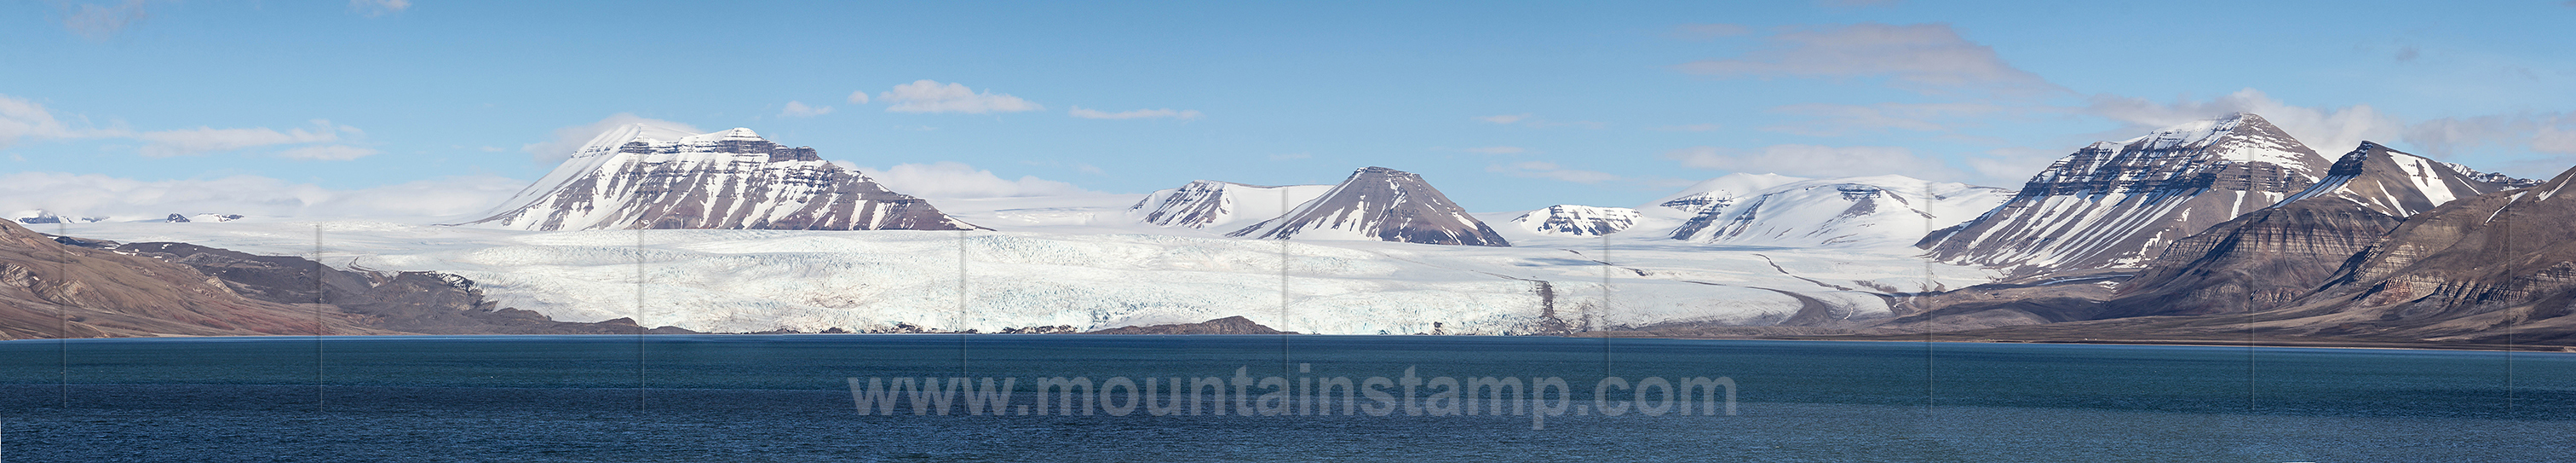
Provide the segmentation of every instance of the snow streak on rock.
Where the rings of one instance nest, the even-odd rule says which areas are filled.
[[[1918,245],[1929,250],[1929,256],[1945,262],[1998,268],[2017,275],[2067,269],[2137,267],[2159,255],[2171,242],[2247,212],[2269,206],[2310,187],[2326,174],[2326,160],[2259,116],[2241,113],[2219,119],[2179,125],[2119,143],[2097,142],[2059,160],[2033,178],[2014,198],[1976,220],[1926,236]]]
[[[892,192],[857,172],[824,161],[809,147],[790,148],[761,138],[749,129],[739,128],[707,134],[689,134],[639,123],[600,134],[542,180],[521,192],[490,217],[469,223],[525,230],[671,229],[922,230],[954,230],[979,228],[944,215],[922,199]]]
[[[1417,174],[1380,167],[1362,168],[1320,197],[1298,206],[1285,215],[1232,232],[1228,236],[1267,239],[1325,239],[1376,240],[1411,243],[1488,246],[1510,246],[1506,240],[1428,184]]]
[[[1636,209],[1571,205],[1556,205],[1523,214],[1511,220],[1511,226],[1536,234],[1560,236],[1600,236],[1619,232],[1635,225],[1641,214]]]

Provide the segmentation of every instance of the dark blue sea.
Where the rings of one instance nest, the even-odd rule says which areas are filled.
[[[2576,460],[2576,354],[2297,348],[1400,336],[714,335],[706,336],[521,336],[125,339],[0,341],[0,462],[189,461],[1345,461],[2532,462]],[[1410,369],[1428,395],[1437,381],[1512,380],[1514,399],[1495,381],[1458,398],[1384,401],[1325,385],[1337,378],[1392,394]],[[850,379],[949,395],[938,404],[897,398],[862,412]],[[1183,412],[1172,386],[1213,379],[1199,414]],[[1059,382],[1050,408],[1028,413],[1043,378],[1083,379],[1083,391]],[[956,391],[1006,393],[1006,406],[970,413]],[[1735,415],[1703,401],[1721,378],[1735,387]],[[1694,392],[1668,394],[1696,378]]]

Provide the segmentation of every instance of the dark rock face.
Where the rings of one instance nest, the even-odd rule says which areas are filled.
[[[1380,167],[1360,169],[1322,196],[1298,206],[1287,214],[1228,234],[1232,236],[1265,239],[1289,239],[1301,236],[1313,237],[1375,239],[1394,242],[1455,245],[1509,246],[1508,242],[1485,224],[1469,215],[1416,174]]]
[[[2327,172],[2326,160],[2259,116],[2241,113],[2226,118],[2173,127],[2121,143],[2098,142],[2057,161],[2027,183],[2013,199],[1976,220],[1931,234],[1918,244],[1933,258],[1950,263],[1998,268],[2019,276],[2060,270],[2141,266],[2159,256],[2170,243],[2247,212],[2269,206],[2316,183]]]
[[[2111,301],[2106,317],[2240,313],[2279,307],[2315,291],[2348,260],[2399,226],[2403,219],[2462,197],[2471,197],[2500,190],[2501,186],[2476,180],[2450,166],[2366,142],[2341,158],[2317,185],[2276,206],[2249,213],[2177,242],[2123,288],[2120,298]]]
[[[1181,334],[1185,335],[1252,334],[1295,334],[1297,333],[1279,331],[1253,322],[1243,316],[1233,316],[1199,323],[1123,327],[1094,331],[1085,334]]]
[[[2576,300],[2576,226],[2576,197],[2560,198],[2568,184],[2576,181],[2576,170],[2571,170],[2539,185],[2454,201],[2412,218],[2351,259],[2318,291],[2266,316],[2264,327],[2324,335],[2377,336],[2473,342],[2501,342],[2511,326],[2523,341],[2564,340],[2576,335],[2576,317],[2568,317]]]
[[[2127,285],[2102,318],[2162,315],[2200,315],[2244,312],[2282,305],[2311,292],[2332,275],[2341,264],[2399,225],[2401,219],[2342,200],[2307,200],[2250,213],[2175,243]]]
[[[470,223],[530,230],[663,229],[911,230],[957,230],[978,228],[942,214],[925,200],[892,192],[865,176],[820,159],[810,147],[791,148],[764,140],[745,128],[664,140],[650,137],[648,128],[632,126],[603,135],[544,178],[514,198],[493,216]]]
[[[403,272],[390,275],[330,268],[300,257],[262,256],[183,243],[135,243],[118,246],[119,251],[186,265],[218,279],[233,292],[252,299],[287,304],[326,304],[364,326],[387,331],[427,334],[634,334],[642,328],[629,318],[592,323],[559,322],[534,311],[497,307],[467,278],[435,272]],[[648,330],[648,334],[687,334],[693,332],[672,326]]]

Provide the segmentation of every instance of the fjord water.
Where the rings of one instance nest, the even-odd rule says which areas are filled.
[[[687,336],[362,337],[28,340],[0,342],[0,459],[7,461],[1141,461],[2109,461],[2276,462],[2565,461],[2575,458],[2576,354],[2294,348],[1405,336],[695,335]],[[1530,416],[1235,416],[861,415],[854,406],[848,377],[1020,377],[1023,398],[1037,377],[1233,377],[1397,377],[1409,367],[1423,376],[1561,378],[1576,386],[1572,401],[1587,406],[1601,377],[1727,377],[1740,386],[1738,415],[1556,415],[1534,430]]]

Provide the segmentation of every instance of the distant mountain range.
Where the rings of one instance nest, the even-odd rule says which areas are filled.
[[[1108,280],[1138,288],[1067,285],[1034,274],[981,297],[1019,300],[1012,318],[977,321],[988,330],[1105,331],[1129,323],[1181,324],[1242,314],[1281,331],[1436,331],[1376,294],[1452,315],[1446,332],[1499,334],[1617,329],[1686,336],[1856,336],[1934,332],[1989,338],[2218,339],[2247,332],[2302,339],[2483,344],[2571,339],[2576,329],[2576,235],[2576,206],[2555,199],[2576,170],[2547,181],[2514,179],[2365,142],[2331,162],[2257,114],[2236,114],[2082,147],[2045,168],[2016,190],[1888,176],[1812,179],[1765,174],[1728,174],[1631,208],[1562,204],[1525,212],[1470,214],[1420,175],[1383,167],[1358,168],[1337,184],[1266,186],[1201,179],[1115,206],[969,207],[971,217],[1047,217],[1083,234],[1136,234],[1182,238],[1090,238],[1016,250],[1018,262],[1127,268]],[[288,271],[308,263],[177,243],[69,245],[10,224],[11,254],[1,253],[1,296],[0,335],[44,338],[46,312],[86,312],[80,336],[285,333],[314,328],[291,304],[317,297],[331,306],[322,329],[357,333],[586,332],[642,329],[629,321],[559,322],[491,300],[548,301],[548,292],[598,283],[514,274],[512,263],[457,266],[499,282],[488,286],[439,272]],[[988,231],[801,148],[782,146],[743,128],[702,134],[632,124],[601,134],[546,177],[468,227],[539,232],[620,229]],[[835,329],[918,331],[943,323],[867,297],[920,300],[929,257],[857,265],[881,279],[809,283],[875,289],[776,301]],[[1329,247],[1300,249],[1319,260],[1289,267],[1333,272],[1332,291],[1299,299],[1321,311],[1283,321],[1231,301],[1260,283],[1257,250],[1222,246],[1227,239],[1296,240]],[[1567,296],[1616,275],[1641,288],[1615,312]],[[1837,254],[1918,260],[1919,273],[1831,260]],[[67,225],[97,222],[30,210],[18,221]],[[1050,304],[1094,307],[1088,323],[1043,310]],[[173,213],[170,222],[223,222],[239,216]],[[796,281],[733,282],[802,294]],[[335,281],[321,294],[295,290],[315,278]],[[784,329],[821,330],[820,322],[778,321]],[[917,246],[892,237],[867,246]],[[1405,243],[1389,249],[1335,243]]]

